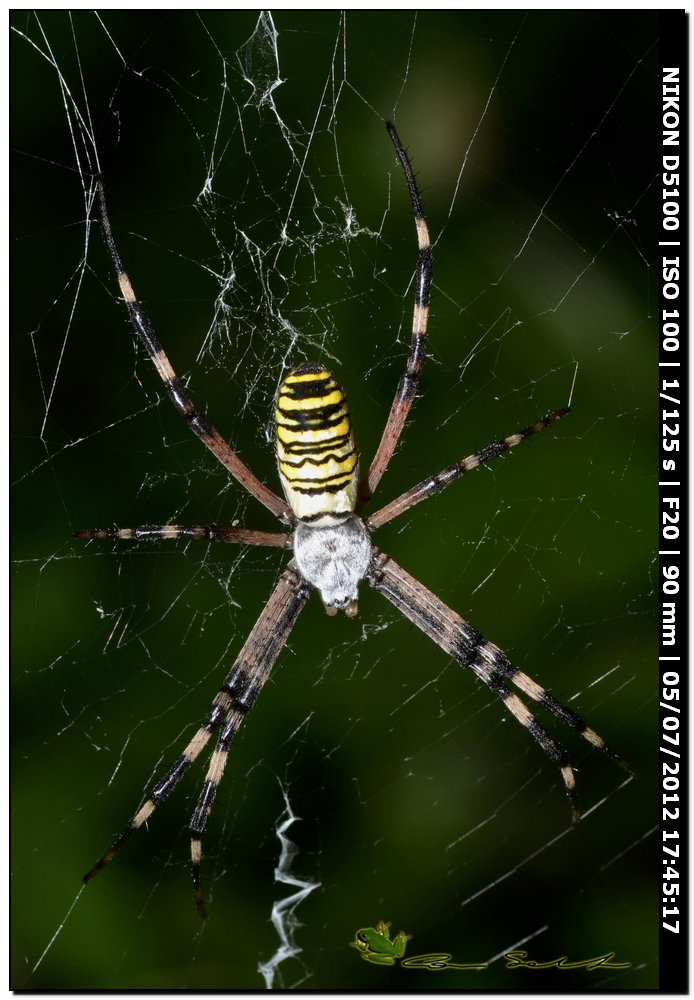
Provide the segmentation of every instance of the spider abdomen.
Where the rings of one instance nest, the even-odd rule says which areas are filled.
[[[280,386],[275,410],[276,446],[280,477],[285,495],[297,520],[321,527],[338,524],[354,512],[358,493],[358,457],[353,438],[350,417],[343,390],[324,367],[305,362],[285,378]]]

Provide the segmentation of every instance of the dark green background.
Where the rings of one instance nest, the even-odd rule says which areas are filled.
[[[241,47],[254,31],[257,13],[110,12],[13,16],[13,399],[14,561],[13,984],[40,988],[259,988],[257,968],[278,946],[270,907],[294,890],[274,882],[284,790],[295,814],[293,873],[321,884],[298,909],[300,957],[282,965],[283,983],[314,989],[643,989],[657,985],[655,603],[655,422],[657,273],[652,269],[657,200],[658,17],[652,13],[372,12],[275,13],[281,83],[265,101],[242,78],[275,79],[267,45]],[[36,973],[30,971],[75,901],[83,874],[131,815],[152,776],[191,734],[268,595],[285,556],[202,545],[118,546],[72,542],[77,527],[231,520],[269,530],[271,516],[241,495],[170,411],[153,371],[133,341],[97,227],[87,231],[85,203],[56,71],[27,40],[52,56],[83,113],[87,94],[120,251],[172,360],[200,404],[258,474],[277,488],[267,423],[282,365],[311,357],[329,364],[347,389],[362,453],[373,454],[408,344],[416,241],[407,195],[381,120],[393,116],[418,171],[437,258],[428,363],[412,422],[381,488],[384,501],[454,460],[564,404],[578,363],[571,418],[378,533],[378,543],[593,724],[639,771],[636,783],[575,736],[548,725],[571,748],[587,818],[573,831],[557,771],[497,702],[372,592],[363,592],[359,620],[327,619],[313,598],[232,755],[205,840],[204,881],[210,920],[201,928],[190,898],[186,823],[204,768],[198,768],[103,876],[85,889]],[[347,947],[357,928],[380,918],[413,935],[407,954],[445,950],[457,961],[486,961],[529,937],[532,957],[580,959],[612,951],[634,966],[626,972],[509,972],[498,959],[482,974],[374,968]],[[363,233],[345,240],[346,205]],[[196,202],[209,174],[213,194]]]

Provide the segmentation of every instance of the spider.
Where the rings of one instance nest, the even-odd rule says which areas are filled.
[[[579,819],[574,772],[565,749],[539,723],[512,685],[631,773],[631,769],[580,716],[510,662],[509,657],[371,542],[372,532],[482,464],[487,463],[567,415],[567,406],[500,440],[494,442],[419,483],[366,518],[362,516],[393,456],[418,388],[423,365],[433,268],[431,241],[411,163],[392,123],[385,123],[411,197],[418,242],[413,323],[409,353],[375,457],[362,481],[345,394],[328,370],[319,364],[304,363],[288,373],[279,386],[275,407],[276,454],[285,501],[258,480],[195,404],[177,377],[124,268],[113,235],[101,179],[97,185],[101,225],[131,323],[164,384],[172,403],[192,430],[235,479],[290,530],[280,534],[219,525],[146,525],[132,528],[81,530],[74,536],[81,539],[193,539],[292,549],[294,553],[193,738],[166,772],[154,784],[147,799],[109,849],[83,877],[87,883],[110,862],[132,833],[144,825],[156,808],[172,791],[216,732],[216,742],[190,823],[193,892],[199,914],[206,916],[200,881],[203,835],[234,738],[261,691],[312,589],[317,589],[328,615],[356,616],[359,585],[364,581],[386,598],[461,666],[467,667],[497,695],[514,718],[526,728],[547,756],[558,765],[575,822]]]

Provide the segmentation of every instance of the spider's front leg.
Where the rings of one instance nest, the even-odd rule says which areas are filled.
[[[200,868],[202,857],[202,838],[226,764],[230,747],[246,716],[255,703],[309,595],[309,588],[292,560],[284,573],[242,649],[225,682],[225,688],[235,692],[232,703],[221,726],[205,779],[189,827],[191,835],[191,861],[195,902],[201,917],[205,918],[206,914],[200,883]]]
[[[85,875],[83,881],[88,882],[111,861],[129,837],[148,820],[159,803],[167,798],[204,748],[215,731],[220,730],[215,750],[212,755],[207,775],[190,825],[192,870],[196,904],[201,915],[205,915],[200,886],[201,838],[224,768],[229,748],[243,720],[257,699],[308,597],[309,589],[294,564],[290,561],[213,702],[202,724],[181,755],[153,787],[148,798],[110,848]]]
[[[513,716],[524,726],[544,751],[559,767],[571,808],[574,823],[581,817],[576,795],[574,772],[565,749],[546,732],[518,695],[512,692],[505,681],[510,681],[526,695],[548,710],[562,722],[582,735],[587,742],[612,758],[633,777],[634,771],[623,758],[606,745],[605,741],[578,715],[512,664],[505,654],[384,553],[374,549],[374,558],[366,578],[368,583],[382,594],[410,620],[462,666],[470,668],[504,703]]]

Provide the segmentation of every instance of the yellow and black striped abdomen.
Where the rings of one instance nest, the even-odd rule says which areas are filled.
[[[351,423],[344,392],[328,371],[319,365],[304,363],[285,378],[280,387],[275,411],[277,452],[280,477],[285,495],[297,519],[320,526],[338,523],[355,510],[358,492],[358,458],[352,434]]]

